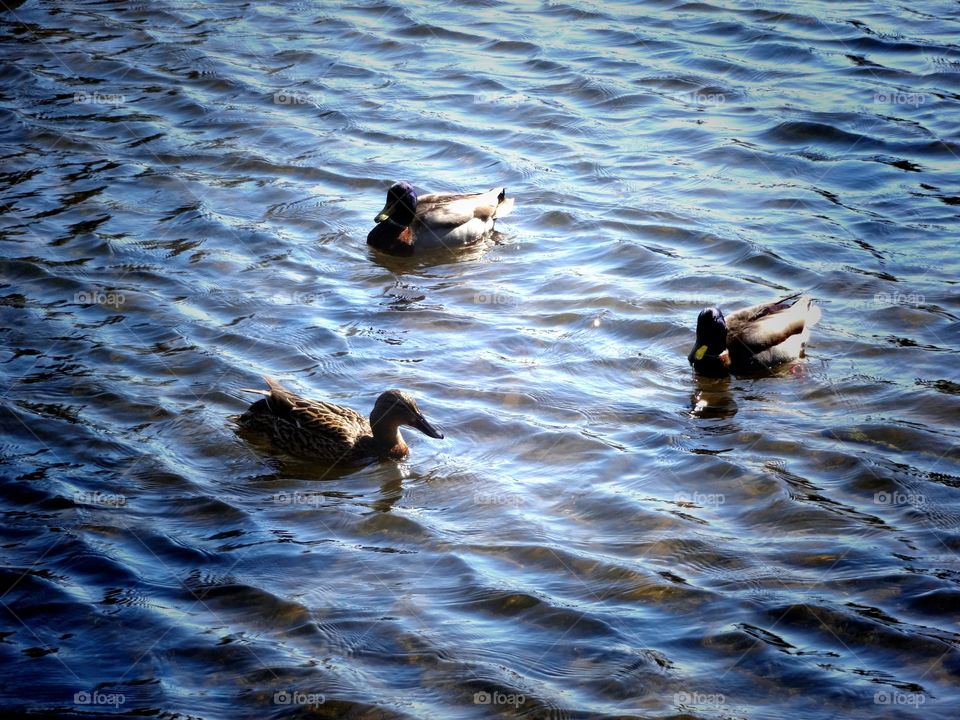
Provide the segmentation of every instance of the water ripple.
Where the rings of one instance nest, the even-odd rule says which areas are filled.
[[[357,4],[220,7],[178,3],[60,6],[30,0],[0,13],[0,243],[2,537],[0,655],[9,670],[0,706],[61,718],[99,712],[170,716],[585,717],[951,717],[957,698],[958,407],[956,258],[958,25],[946,6],[790,8],[755,2],[466,2],[456,7],[380,0]],[[447,436],[441,443],[407,430],[408,462],[332,470],[290,460],[237,435],[232,420],[267,373],[299,391],[368,412],[380,390],[405,386]],[[804,289],[824,307],[805,360],[768,378],[697,379],[686,364],[698,310],[715,304],[726,310]],[[518,205],[490,240],[464,253],[385,259],[363,243],[388,183],[403,178],[424,191],[506,186]]]

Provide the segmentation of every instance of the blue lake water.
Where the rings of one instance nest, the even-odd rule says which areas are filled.
[[[0,464],[0,708],[41,717],[280,718],[956,718],[960,704],[960,258],[960,22],[956,3],[804,2],[590,2],[367,0],[346,3],[28,2],[0,14]],[[408,430],[409,460],[345,470],[277,457],[239,438],[231,422],[267,373],[300,393],[368,411],[382,389],[406,388],[447,438],[437,441]],[[804,289],[823,307],[805,359],[766,378],[702,379],[686,364],[698,311],[708,304],[731,310]],[[504,185],[517,204],[489,241],[463,251],[392,259],[364,244],[389,183],[402,178],[422,191],[471,191]]]

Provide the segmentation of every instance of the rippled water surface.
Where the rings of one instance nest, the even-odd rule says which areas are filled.
[[[232,3],[31,1],[0,14],[1,465],[0,707],[50,717],[120,715],[191,718],[355,717],[360,718],[953,718],[960,707],[960,293],[960,24],[956,2],[753,2],[468,0],[464,2]],[[238,437],[229,417],[244,409],[267,373],[299,392],[368,411],[380,390],[407,388],[447,439],[408,433],[410,460],[335,471],[268,453]],[[713,303],[729,310],[803,289],[824,308],[805,359],[768,377],[707,380],[686,365],[698,309]],[[389,183],[400,178],[423,190],[478,190],[505,184],[517,207],[481,247],[398,260],[372,252],[364,241]]]

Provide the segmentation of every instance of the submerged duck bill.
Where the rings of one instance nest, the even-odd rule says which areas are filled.
[[[694,359],[697,361],[701,361],[706,354],[708,349],[708,345],[700,345],[696,350],[694,354]]]
[[[421,415],[412,426],[416,429],[428,436],[437,439],[443,439],[444,435],[433,426]]]

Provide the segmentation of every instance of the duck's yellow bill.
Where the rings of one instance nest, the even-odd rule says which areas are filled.
[[[378,223],[382,222],[387,219],[388,219],[392,210],[392,206],[388,204],[384,206],[380,213],[375,217],[375,222]]]
[[[694,357],[696,361],[702,360],[708,350],[708,346],[702,345],[696,349],[695,354],[694,352]]]

